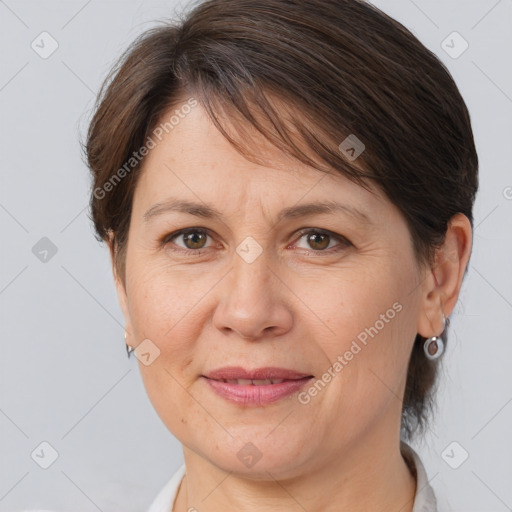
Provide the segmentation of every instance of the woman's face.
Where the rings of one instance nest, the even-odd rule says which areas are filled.
[[[145,347],[136,352],[146,391],[160,418],[184,446],[222,469],[266,478],[266,471],[284,477],[325,465],[359,443],[397,435],[408,359],[416,334],[425,328],[420,287],[424,277],[415,260],[408,228],[397,208],[380,193],[371,193],[336,174],[326,174],[284,156],[255,134],[246,143],[253,152],[269,157],[268,166],[257,165],[243,158],[216,129],[199,104],[177,123],[147,155],[134,197],[126,259],[126,290],[117,283],[131,345]],[[240,367],[249,371],[269,367],[290,370],[312,378],[273,383],[249,387],[243,383],[221,384],[205,377],[224,367]],[[334,202],[341,206],[327,211],[305,205]],[[170,208],[179,201],[182,208]],[[184,208],[184,202],[198,204]]]

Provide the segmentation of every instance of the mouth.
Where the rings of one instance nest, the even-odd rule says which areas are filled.
[[[281,383],[277,381],[296,380],[313,376],[290,369],[275,367],[263,367],[250,370],[240,367],[222,367],[207,373],[204,377],[214,380],[235,383],[239,382],[246,385],[250,384],[249,381],[255,385],[267,385],[270,383]]]
[[[298,379],[253,379],[255,380],[249,379],[212,379],[218,382],[222,382],[230,384],[239,385],[250,385],[259,386],[277,384],[287,381],[296,380],[300,380]]]
[[[214,392],[229,402],[244,406],[261,406],[275,402],[300,390],[300,389],[315,376],[288,369],[272,367],[261,368],[253,370],[247,370],[240,367],[224,367],[200,376],[205,379]]]

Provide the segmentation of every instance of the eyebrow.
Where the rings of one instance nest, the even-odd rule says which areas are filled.
[[[364,224],[372,225],[373,223],[365,212],[359,210],[352,206],[332,201],[320,201],[288,207],[280,211],[277,217],[277,222],[287,219],[299,218],[317,214],[333,214],[337,212],[341,212],[347,214],[356,220]],[[146,224],[156,217],[169,212],[180,212],[204,218],[222,220],[223,214],[213,207],[207,204],[171,198],[151,206],[144,214],[143,219]]]

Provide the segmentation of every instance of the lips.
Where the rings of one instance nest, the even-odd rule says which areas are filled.
[[[260,368],[252,370],[247,370],[240,367],[225,367],[214,370],[203,376],[210,389],[224,399],[239,406],[244,407],[254,406],[258,407],[268,405],[298,392],[314,376],[288,369],[273,367]]]

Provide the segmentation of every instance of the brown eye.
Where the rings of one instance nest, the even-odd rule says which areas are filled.
[[[171,249],[178,252],[182,252],[188,254],[195,253],[200,254],[202,249],[209,249],[206,245],[209,234],[205,230],[193,228],[189,228],[169,235],[164,237],[162,241],[163,245],[171,244],[177,247]],[[177,243],[180,239],[182,243]]]
[[[198,231],[191,231],[182,234],[183,240],[187,249],[199,249],[203,248],[206,242],[206,237],[207,237],[206,233]]]
[[[330,239],[329,235],[322,233],[317,233],[313,232],[306,235],[307,237],[307,241],[313,249],[320,250],[326,249],[329,245]]]
[[[305,239],[308,247],[298,247],[302,249],[312,249],[311,252],[324,253],[329,253],[336,252],[353,244],[344,237],[337,234],[316,229],[310,229],[302,232],[301,231],[299,240]],[[331,245],[332,242],[337,240],[342,243]]]

